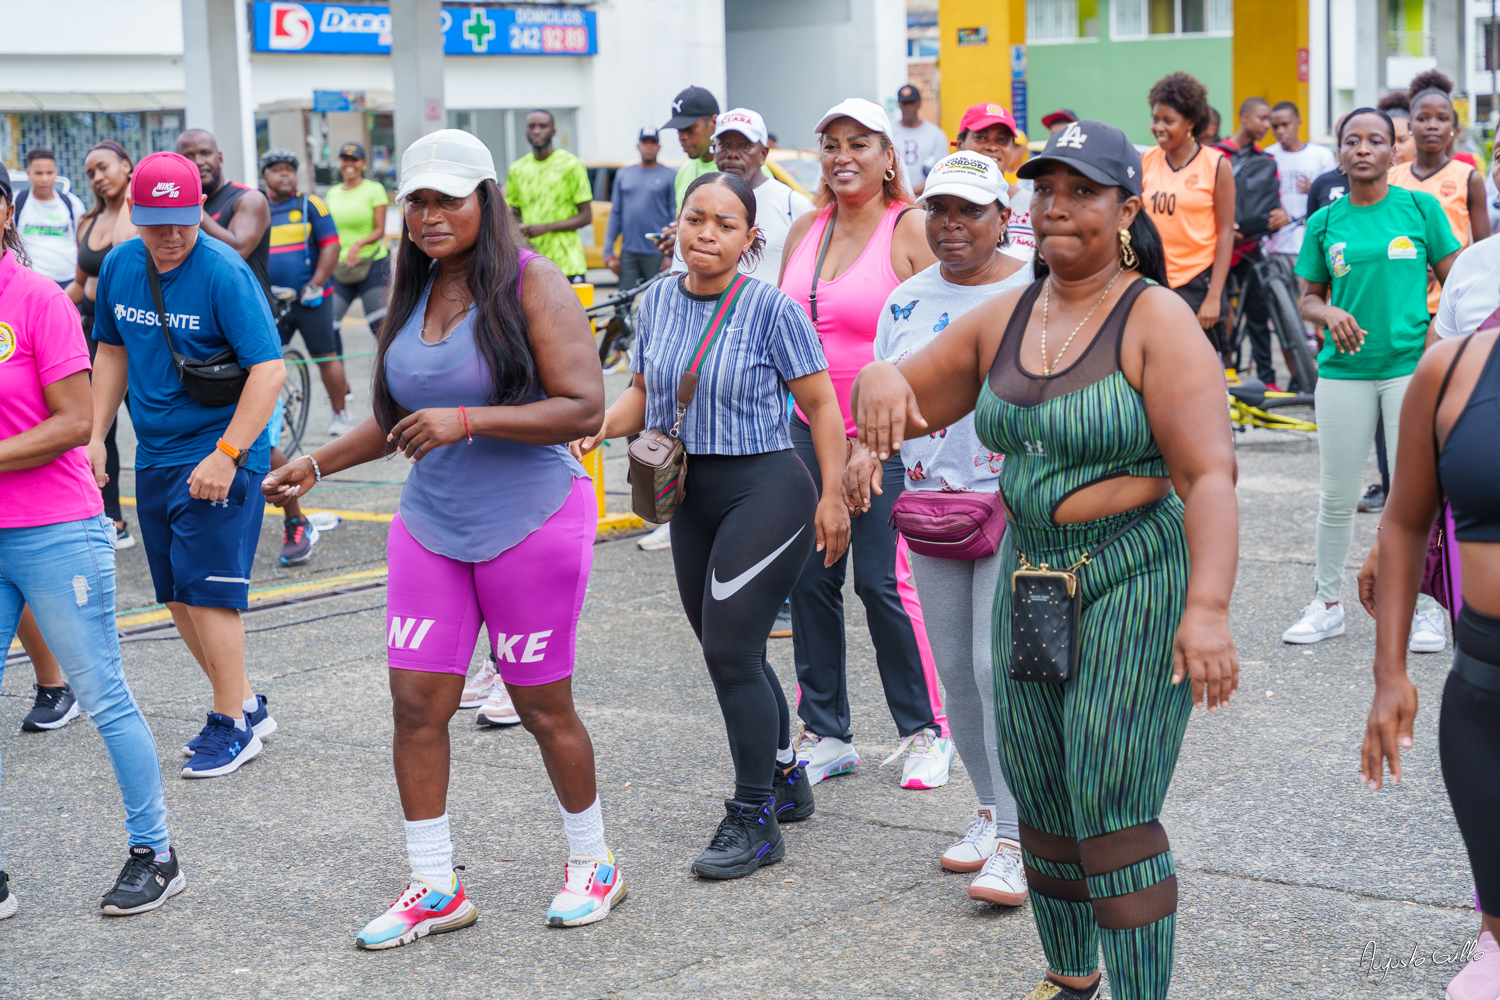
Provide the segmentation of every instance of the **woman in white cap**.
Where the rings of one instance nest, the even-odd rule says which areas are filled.
[[[1021,905],[1026,895],[1015,802],[1000,771],[995,731],[991,627],[991,605],[1001,566],[997,548],[1005,517],[997,494],[1002,457],[978,441],[971,414],[943,430],[907,440],[898,454],[905,470],[905,495],[896,502],[896,521],[912,550],[909,556],[937,667],[946,695],[944,706],[952,737],[977,794],[978,807],[967,833],[940,857],[942,868],[958,872],[982,871],[968,891],[971,898],[1011,906]],[[900,284],[886,301],[875,342],[875,357],[896,364],[927,345],[960,316],[1006,289],[1024,287],[1032,281],[1031,264],[1001,251],[1009,214],[1006,180],[996,162],[983,155],[962,150],[941,159],[931,169],[920,202],[925,209],[927,240],[939,262]],[[902,483],[882,483],[882,465],[860,448],[845,470],[844,487],[851,512],[858,516],[869,509],[872,495],[901,489]],[[983,529],[974,544],[921,529],[923,519],[956,517]],[[947,783],[947,767],[927,777],[933,785]]]
[[[388,541],[388,663],[395,718],[394,763],[405,819],[412,876],[395,904],[357,935],[362,949],[390,948],[472,924],[478,915],[454,873],[446,803],[449,769],[448,722],[458,709],[481,623],[520,722],[536,737],[559,801],[570,846],[564,884],[546,916],[552,926],[572,926],[601,920],[626,891],[604,837],[591,741],[574,708],[571,687],[576,629],[590,569],[597,517],[593,486],[564,443],[597,429],[604,412],[603,384],[586,315],[558,267],[517,244],[488,149],[468,132],[441,129],[414,142],[403,157],[398,203],[404,212],[403,251],[396,256],[387,322],[379,334],[373,396],[374,413],[348,434],[268,475],[262,490],[274,504],[306,493],[324,476],[400,451],[413,462]]]
[[[857,433],[849,408],[849,389],[861,368],[874,359],[873,343],[885,300],[897,285],[935,263],[921,214],[913,208],[883,107],[863,99],[849,99],[835,106],[818,122],[822,175],[813,211],[797,220],[788,233],[780,282],[783,292],[804,307],[821,340],[849,438]],[[903,771],[902,787],[929,788],[925,773],[945,771],[954,751],[942,717],[939,686],[902,540],[886,523],[895,489],[872,501],[872,513],[853,522],[850,548],[854,553],[855,588],[864,604],[886,698],[904,750],[912,751]],[[794,654],[800,689],[798,712],[804,724],[796,746],[812,784],[852,770],[861,760],[853,742],[847,685],[843,590],[848,558],[825,567],[820,554],[809,558],[792,596]],[[800,409],[790,419],[793,447],[810,468],[815,461],[812,432]],[[888,482],[899,483],[903,474],[900,458],[893,455],[884,472]]]

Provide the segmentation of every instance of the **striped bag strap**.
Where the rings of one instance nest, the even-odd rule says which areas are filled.
[[[750,280],[745,274],[736,274],[735,278],[720,296],[702,333],[691,362],[681,378],[677,392],[678,408],[671,436],[676,437],[686,409],[694,397],[700,367],[722,338],[722,334],[727,328],[731,316]]]

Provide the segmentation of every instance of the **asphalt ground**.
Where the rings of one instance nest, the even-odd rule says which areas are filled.
[[[149,915],[104,920],[96,906],[124,860],[123,813],[103,745],[86,717],[53,734],[20,734],[33,682],[25,662],[7,669],[0,692],[0,846],[21,911],[0,924],[0,997],[369,997],[393,995],[682,997],[765,993],[821,997],[1023,997],[1044,969],[1029,908],[1003,909],[967,899],[968,876],[942,872],[937,856],[964,828],[975,799],[961,763],[947,787],[922,793],[899,789],[899,766],[877,766],[896,744],[858,599],[847,592],[850,689],[861,767],[817,787],[817,815],[787,829],[787,860],[738,882],[697,881],[688,865],[709,839],[732,781],[722,719],[675,591],[669,552],[643,553],[628,539],[599,544],[579,637],[575,698],[594,740],[607,833],[631,893],[605,922],[571,931],[545,927],[542,916],[559,883],[567,843],[534,741],[521,729],[477,731],[469,711],[454,718],[451,812],[457,862],[482,917],[476,927],[385,953],[357,952],[353,935],[397,896],[408,870],[390,755],[391,728],[380,589],[247,616],[249,673],[281,724],[263,754],[232,777],[181,781],[179,746],[202,726],[210,689],[181,642],[169,630],[123,647],[130,681],[155,733],[188,890]],[[1317,459],[1313,436],[1259,431],[1240,436],[1241,563],[1232,616],[1242,664],[1242,694],[1224,714],[1195,713],[1164,813],[1181,881],[1174,997],[1440,997],[1452,967],[1435,964],[1478,933],[1467,863],[1438,768],[1435,715],[1448,656],[1412,657],[1421,706],[1405,782],[1375,793],[1357,785],[1357,755],[1370,696],[1373,622],[1355,607],[1346,636],[1311,647],[1284,646],[1279,637],[1311,595]],[[385,524],[350,520],[321,540],[308,566],[278,567],[279,525],[268,517],[254,574],[256,589],[316,583],[383,567]],[[308,506],[391,514],[399,492],[403,460],[339,474]],[[120,611],[153,603],[143,551],[120,552]],[[612,449],[606,474],[611,509],[626,509],[621,449]],[[1374,517],[1359,516],[1346,593],[1353,600],[1353,569],[1374,534]],[[795,686],[789,641],[772,641],[770,653],[790,697]],[[355,412],[368,412],[368,359],[354,359]],[[329,411],[315,380],[311,443],[319,444]],[[347,330],[348,351],[368,350],[369,335]]]

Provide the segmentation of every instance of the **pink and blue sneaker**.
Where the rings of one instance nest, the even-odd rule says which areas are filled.
[[[453,931],[469,926],[478,920],[477,908],[467,900],[465,891],[455,874],[451,892],[441,891],[413,872],[410,881],[396,902],[381,916],[372,921],[357,935],[356,944],[360,949],[373,950],[393,948],[412,943],[422,936]]]
[[[607,860],[602,861],[591,857],[578,855],[570,856],[565,867],[565,885],[553,899],[547,915],[547,922],[554,927],[571,927],[584,925],[601,920],[610,912],[612,906],[624,899],[627,889],[611,852],[606,850]]]

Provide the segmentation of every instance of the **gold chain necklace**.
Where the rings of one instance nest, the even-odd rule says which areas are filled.
[[[1046,344],[1051,281],[1049,277],[1044,288],[1044,310],[1040,344],[1042,363],[1042,372],[1044,376],[1050,375],[1053,366],[1060,362],[1076,336],[1088,322],[1107,298],[1113,286],[1123,270],[1117,270],[1116,274],[1111,278],[1099,300],[1069,336],[1053,362],[1048,364]]]

